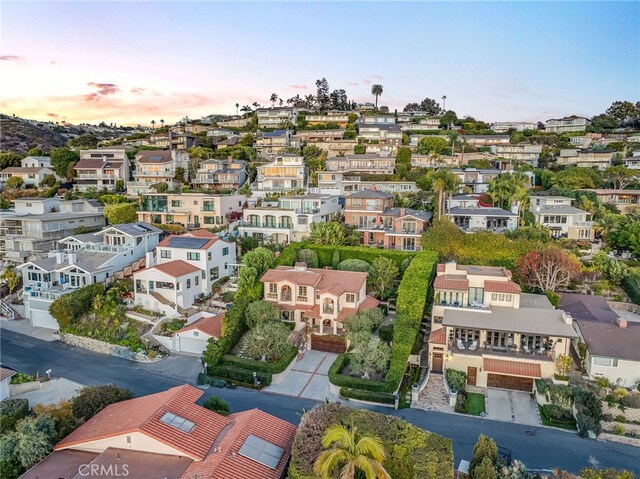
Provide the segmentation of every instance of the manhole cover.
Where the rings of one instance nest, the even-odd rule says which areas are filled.
[[[535,431],[531,430],[525,430],[525,434],[529,436],[533,436],[535,435]]]

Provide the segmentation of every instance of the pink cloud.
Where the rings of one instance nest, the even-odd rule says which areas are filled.
[[[360,84],[357,82],[347,82],[348,85],[353,86],[357,86]]]
[[[373,78],[381,80],[385,79],[382,76],[378,75],[374,75]]]
[[[61,115],[59,115],[55,113],[48,113],[46,114],[48,117],[57,118]]]
[[[370,85],[372,82],[369,80],[363,80],[363,84],[364,83],[368,85]]]
[[[0,58],[1,61],[18,61],[18,62],[26,60],[22,57],[13,55],[2,55]]]
[[[130,91],[135,94],[141,93],[147,90],[145,88],[137,87],[132,87]]]
[[[293,84],[288,86],[291,86],[289,87],[295,90],[305,90],[308,88],[307,85],[303,85]]]
[[[96,92],[91,93],[86,95],[85,98],[86,101],[98,101],[105,96],[109,95],[113,95],[119,91],[118,85],[107,83],[102,83],[90,82],[86,85],[97,89]]]

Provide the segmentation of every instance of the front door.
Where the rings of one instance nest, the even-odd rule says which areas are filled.
[[[433,361],[431,370],[434,372],[438,372],[440,373],[442,372],[443,364],[443,353],[439,352],[439,353],[434,352],[432,356],[433,356]]]
[[[477,377],[477,367],[468,367],[467,370],[467,385],[474,386],[476,385]]]

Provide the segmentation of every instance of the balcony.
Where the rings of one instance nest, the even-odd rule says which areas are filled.
[[[286,301],[288,302],[292,300],[292,295],[290,294],[281,294],[280,297],[280,301]]]
[[[434,306],[454,308],[459,308],[481,310],[490,310],[490,305],[477,302],[467,303],[459,302],[455,301],[453,302],[441,301],[438,303],[434,303]]]
[[[334,315],[335,313],[335,309],[334,307],[330,307],[326,306],[322,308],[322,313],[325,314]]]
[[[554,360],[552,353],[546,350],[541,353],[538,349],[534,352],[526,352],[520,348],[513,346],[511,348],[503,347],[493,347],[489,345],[478,345],[476,350],[460,349],[454,343],[450,348],[451,353],[454,358],[458,356],[495,357],[510,359],[518,359],[523,360],[553,362]],[[468,348],[468,341],[466,345]]]

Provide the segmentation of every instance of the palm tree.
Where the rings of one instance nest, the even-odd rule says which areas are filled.
[[[279,106],[282,107],[284,102],[284,101],[281,97],[279,100]]]
[[[238,116],[238,110],[240,105],[238,104],[240,103],[236,103],[235,105],[236,109],[236,116]]]
[[[379,96],[381,96],[383,92],[383,86],[379,84],[374,84],[371,89],[371,93],[375,96],[375,105],[376,111],[378,108],[378,100]]]
[[[307,95],[303,98],[305,98],[306,107],[309,108],[313,108],[315,101],[315,96],[311,94],[309,95]]]
[[[252,111],[251,106],[247,105],[244,105],[240,110],[247,115]]]
[[[255,109],[257,110],[260,106],[260,104],[256,102],[255,102],[252,104],[254,108]]]
[[[618,218],[613,214],[608,214],[602,216],[596,223],[595,228],[599,235],[604,241],[607,235],[616,230],[618,223]]]
[[[150,122],[152,126],[152,130],[156,129],[155,128],[155,124],[156,124],[155,120],[153,120]]]
[[[276,93],[272,93],[269,101],[273,102],[272,103],[272,108],[275,107],[275,104],[278,100],[278,95]]]
[[[354,479],[357,471],[367,479],[390,479],[391,477],[384,468],[382,464],[386,457],[386,453],[381,440],[373,436],[359,436],[356,426],[347,427],[341,424],[335,424],[327,428],[322,439],[322,444],[325,449],[334,446],[324,451],[317,457],[314,466],[314,471],[324,479],[330,478],[335,468],[339,468],[339,479]]]
[[[443,103],[442,110],[444,112],[446,112],[446,102],[447,96],[445,95],[443,95],[442,98]]]
[[[162,118],[160,121],[162,129],[163,127],[164,129],[164,124],[165,122]]]

